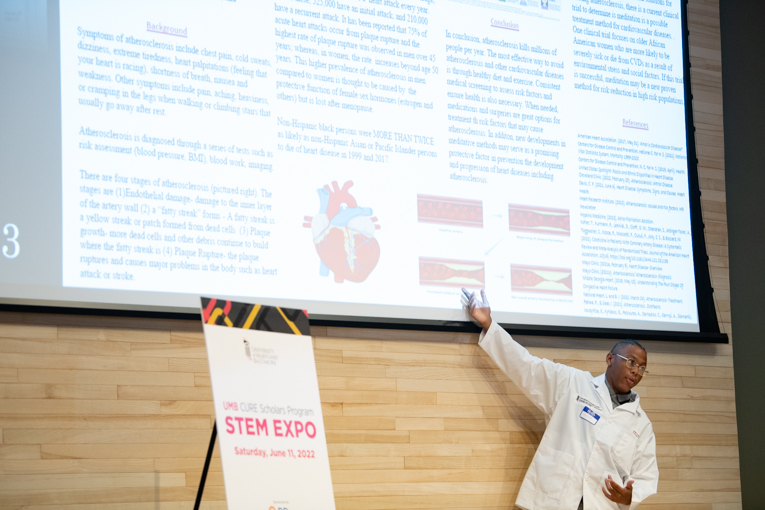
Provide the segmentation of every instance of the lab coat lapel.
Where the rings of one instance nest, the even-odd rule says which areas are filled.
[[[613,406],[608,389],[605,383],[605,373],[604,373],[592,379],[591,383],[592,383],[603,404],[603,408],[607,410],[609,414],[613,411]]]

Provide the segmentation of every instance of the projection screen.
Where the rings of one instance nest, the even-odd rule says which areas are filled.
[[[699,320],[691,209],[699,200],[691,195],[681,2],[668,0],[291,0],[261,1],[117,0],[44,2],[28,0],[2,3],[2,151],[0,294],[2,302],[189,312],[197,308],[199,295],[237,297],[307,309],[314,317],[441,321],[466,320],[459,301],[460,289],[485,289],[500,323],[656,331],[699,332]]]

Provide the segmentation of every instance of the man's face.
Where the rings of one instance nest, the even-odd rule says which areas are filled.
[[[647,357],[646,352],[634,345],[628,345],[616,353],[609,353],[606,358],[608,366],[606,372],[607,379],[613,390],[618,394],[623,394],[627,393],[635,386],[639,383],[642,378],[637,367],[647,365]],[[636,366],[632,369],[628,368],[628,362],[616,355],[617,353],[636,362]]]

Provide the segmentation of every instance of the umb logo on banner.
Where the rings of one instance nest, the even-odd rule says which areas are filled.
[[[335,508],[317,378],[307,311],[202,298],[202,311],[226,494],[228,509],[321,510]]]

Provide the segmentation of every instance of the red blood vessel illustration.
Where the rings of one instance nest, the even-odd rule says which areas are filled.
[[[321,260],[319,272],[321,276],[328,276],[330,271],[334,274],[334,282],[341,283],[346,280],[354,282],[363,282],[377,265],[380,255],[380,247],[374,236],[375,230],[380,228],[371,208],[358,206],[356,199],[348,191],[353,185],[353,181],[348,181],[340,188],[335,180],[331,188],[327,185],[317,190],[320,201],[319,213],[312,217],[306,216],[303,226],[311,229],[316,250]]]
[[[449,225],[483,228],[483,212],[482,201],[456,198],[443,197],[419,194],[417,195],[418,206],[418,221],[421,223],[435,223]]]
[[[513,292],[525,292],[555,294],[564,294],[573,295],[572,280],[572,273],[571,269],[565,268],[560,268],[519,265],[513,264],[511,267],[511,288]]]
[[[485,267],[483,262],[454,260],[425,257],[419,257],[419,269],[420,285],[484,288],[485,284]]]
[[[570,236],[570,212],[566,209],[559,209],[518,205],[510,204],[508,209],[509,229],[512,231],[533,232],[534,233]]]

